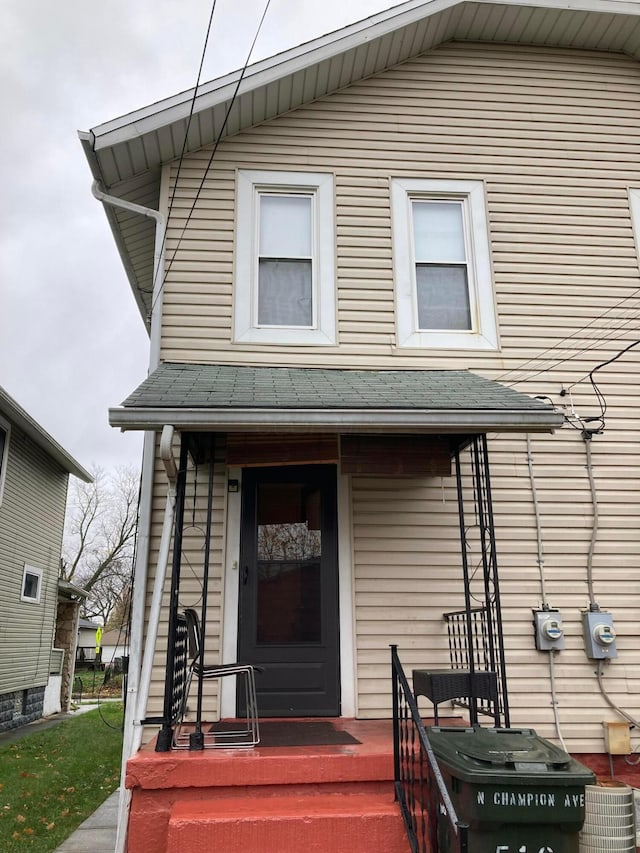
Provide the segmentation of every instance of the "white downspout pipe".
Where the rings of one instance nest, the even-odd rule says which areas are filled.
[[[126,762],[139,747],[141,738],[139,707],[147,702],[149,686],[142,681],[141,667],[150,535],[155,448],[155,432],[147,431],[144,436],[137,546],[131,612],[130,657],[127,687],[127,702],[124,727],[122,762],[118,816],[118,828],[115,853],[125,853],[130,794],[125,785]],[[142,206],[104,192],[98,181],[94,181],[92,187],[93,196],[104,204],[126,210],[153,219],[156,223],[154,252],[153,287],[150,323],[150,340],[149,373],[153,372],[160,362],[162,299],[164,279],[164,249],[166,230],[166,217],[158,210]]]

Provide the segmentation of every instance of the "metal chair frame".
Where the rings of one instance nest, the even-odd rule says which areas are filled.
[[[184,717],[186,713],[191,684],[194,676],[200,681],[212,678],[220,679],[227,676],[241,676],[244,680],[246,712],[243,725],[239,719],[237,729],[204,732],[204,748],[253,748],[260,742],[257,702],[255,683],[255,667],[249,664],[237,663],[207,665],[203,659],[203,639],[197,612],[192,608],[187,608],[184,612],[187,623],[189,657],[191,661],[188,671],[177,723],[175,727],[172,745],[173,749],[188,749],[190,745],[190,730],[185,731]]]

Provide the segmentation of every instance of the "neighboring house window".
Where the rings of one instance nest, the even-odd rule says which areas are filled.
[[[481,181],[413,179],[392,179],[391,188],[398,345],[402,347],[473,349],[497,349],[498,345],[484,189]]]
[[[25,564],[23,575],[21,600],[39,604],[41,591],[42,575],[42,570]]]
[[[336,341],[335,300],[335,271],[333,175],[325,173],[299,173],[239,170],[237,186],[236,268],[234,303],[234,340],[241,342],[291,344],[334,345]]]
[[[2,418],[0,418],[0,504],[2,503],[8,456],[10,432],[10,424]]]

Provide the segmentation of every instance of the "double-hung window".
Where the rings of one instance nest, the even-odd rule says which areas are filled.
[[[478,181],[452,181],[421,179],[392,179],[392,205],[398,346],[409,347],[477,349],[496,349],[498,345],[490,261],[488,233],[483,184]]]
[[[234,304],[234,340],[239,342],[326,345],[335,345],[335,273],[333,177],[326,173],[295,173],[240,170],[238,174],[235,299]]]

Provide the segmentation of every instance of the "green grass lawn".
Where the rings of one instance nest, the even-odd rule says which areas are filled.
[[[75,673],[73,689],[73,694],[76,698],[81,695],[82,701],[94,698],[116,698],[122,695],[122,673],[114,674],[107,673],[107,680],[105,684],[105,672],[99,669],[95,670],[90,670],[76,669]],[[82,687],[81,692],[79,689],[81,683]]]
[[[119,785],[122,739],[122,704],[106,702],[100,709],[86,713],[39,733],[28,734],[12,744],[0,747],[0,850],[4,853],[26,850],[47,853],[56,849]]]

